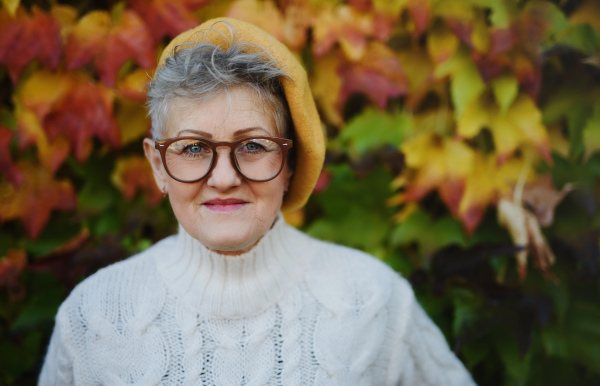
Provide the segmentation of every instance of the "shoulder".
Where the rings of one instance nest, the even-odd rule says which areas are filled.
[[[168,237],[142,252],[132,256],[127,259],[101,269],[78,284],[61,307],[60,312],[75,315],[79,315],[85,319],[114,318],[110,314],[128,308],[136,313],[145,308],[155,308],[166,296],[166,286],[162,285],[154,263],[154,256],[166,252],[173,247],[175,241],[174,237]],[[159,310],[145,310],[154,314]]]
[[[353,304],[368,304],[375,307],[380,308],[389,306],[392,299],[402,298],[408,301],[413,298],[413,292],[407,281],[394,271],[385,263],[373,256],[358,250],[328,242],[312,239],[314,255],[306,275],[306,282],[316,298],[328,308],[344,307]]]

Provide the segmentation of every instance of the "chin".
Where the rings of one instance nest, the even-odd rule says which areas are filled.
[[[262,236],[262,234],[258,235],[253,233],[249,230],[245,232],[243,230],[221,229],[220,232],[217,226],[217,229],[213,229],[213,232],[194,235],[204,246],[214,251],[226,254],[241,254],[246,252],[254,246]]]

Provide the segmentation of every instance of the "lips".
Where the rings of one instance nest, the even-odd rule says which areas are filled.
[[[249,203],[243,200],[230,198],[231,199],[219,199],[217,198],[204,202],[204,206],[208,209],[212,211],[219,212],[229,212],[234,211],[241,208]]]

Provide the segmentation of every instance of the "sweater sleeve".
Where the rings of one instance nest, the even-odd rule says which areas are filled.
[[[418,303],[410,286],[403,278],[397,281],[392,301],[391,316],[393,343],[390,362],[388,369],[388,384],[392,385],[441,386],[462,386],[475,385],[471,376],[462,363],[450,349],[442,333],[427,315]]]
[[[56,321],[44,363],[38,381],[38,386],[42,386],[59,385],[64,386],[73,385],[73,356],[68,343],[69,336],[67,327],[68,321],[65,310],[67,304],[63,304],[56,317]]]

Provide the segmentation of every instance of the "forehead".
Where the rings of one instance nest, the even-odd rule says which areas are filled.
[[[174,99],[170,105],[167,124],[167,137],[172,137],[186,135],[197,135],[193,132],[201,132],[203,136],[221,140],[234,138],[237,132],[244,131],[245,135],[265,135],[278,136],[278,129],[272,108],[262,100],[257,93],[247,87],[237,87],[228,91],[224,91],[209,100],[201,101],[179,98]]]

